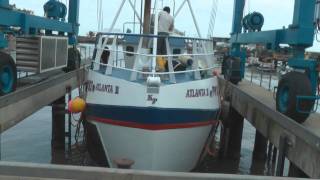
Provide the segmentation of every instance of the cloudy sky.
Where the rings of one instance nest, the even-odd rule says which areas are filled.
[[[246,0],[247,2],[245,10],[245,13],[256,11],[261,12],[265,18],[265,23],[263,30],[277,29],[290,24],[292,20],[294,0]],[[228,37],[231,30],[232,20],[233,0],[218,0],[218,9],[215,28],[214,32],[215,36]],[[85,34],[91,30],[96,31],[98,27],[97,18],[97,0],[81,0],[80,15],[80,33]],[[210,13],[213,0],[190,0],[198,21],[202,36],[206,36],[208,31]],[[196,35],[196,30],[193,26],[192,18],[186,5],[185,7],[175,21],[175,25],[179,30],[186,31],[188,35]],[[104,26],[107,29],[111,24],[112,20],[115,15],[120,3],[123,0],[103,0]],[[10,4],[15,4],[19,7],[34,10],[35,14],[39,15],[43,15],[43,5],[47,0],[10,0]],[[123,11],[120,15],[116,28],[121,29],[122,30],[124,22],[133,21],[133,12],[130,7],[128,1],[124,7]],[[164,5],[168,5],[173,7],[173,0],[163,0]],[[315,43],[313,50],[320,51],[319,43]],[[176,10],[182,0],[176,0]],[[137,0],[137,6],[140,6],[140,0]],[[62,0],[62,2],[66,2],[68,0]],[[160,0],[161,5],[162,1]]]

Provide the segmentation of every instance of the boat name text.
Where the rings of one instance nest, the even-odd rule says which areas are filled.
[[[199,89],[188,89],[186,94],[186,98],[192,98],[207,97],[211,97],[218,96],[218,88],[214,86],[210,89],[211,88]]]
[[[120,90],[119,86],[116,86],[108,84],[104,84],[98,83],[94,84],[93,81],[88,81],[87,84],[87,91],[93,92],[97,91],[101,92],[105,92],[109,94],[114,94],[118,95]]]

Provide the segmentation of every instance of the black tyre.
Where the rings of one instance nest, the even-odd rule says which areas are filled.
[[[69,48],[68,51],[68,61],[66,69],[65,67],[64,70],[65,72],[69,72],[80,68],[81,60],[81,55],[78,49],[74,48]]]
[[[298,72],[289,72],[283,76],[279,82],[278,87],[276,98],[276,107],[278,111],[300,123],[302,123],[308,118],[309,114],[306,112],[311,112],[313,108],[315,101],[313,100],[300,100],[298,103],[297,96],[313,96],[311,83],[309,79],[305,74]]]
[[[10,55],[3,52],[0,52],[0,96],[2,96],[12,92],[16,90],[17,84],[17,70],[14,61]]]
[[[241,63],[239,58],[229,57],[229,56],[225,58],[224,59],[222,65],[222,74],[223,74],[225,79],[236,85],[241,81],[241,70],[240,72]]]

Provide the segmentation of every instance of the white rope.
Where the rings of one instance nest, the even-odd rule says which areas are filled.
[[[211,56],[215,55],[214,51],[213,53],[206,53],[190,54],[180,54],[164,55],[159,55],[145,54],[137,53],[128,51],[124,51],[118,50],[108,49],[107,51],[122,53],[124,53],[132,55],[136,55],[150,57],[169,57],[186,56],[192,56],[190,57],[195,56],[193,57],[198,56]],[[105,50],[107,49],[100,48],[96,48],[99,50]]]

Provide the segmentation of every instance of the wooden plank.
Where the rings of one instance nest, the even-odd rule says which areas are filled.
[[[292,178],[282,177],[284,178],[276,177],[259,176],[241,175],[215,174],[197,173],[188,173],[170,172],[148,171],[129,170],[115,169],[92,167],[69,166],[53,165],[36,164],[24,163],[0,162],[0,175],[9,175],[13,174],[16,176],[26,177],[55,178],[61,178],[74,179],[85,180],[89,179],[102,180],[108,179],[117,180],[286,180]]]
[[[84,82],[85,78],[85,67],[80,69],[69,73],[63,73],[49,78],[41,82],[34,85],[29,86],[25,88],[22,88],[8,95],[4,96],[0,98],[0,131],[1,133],[15,125],[34,113],[44,107],[50,104],[55,100],[65,95],[67,86],[72,88],[70,89],[75,89]]]

